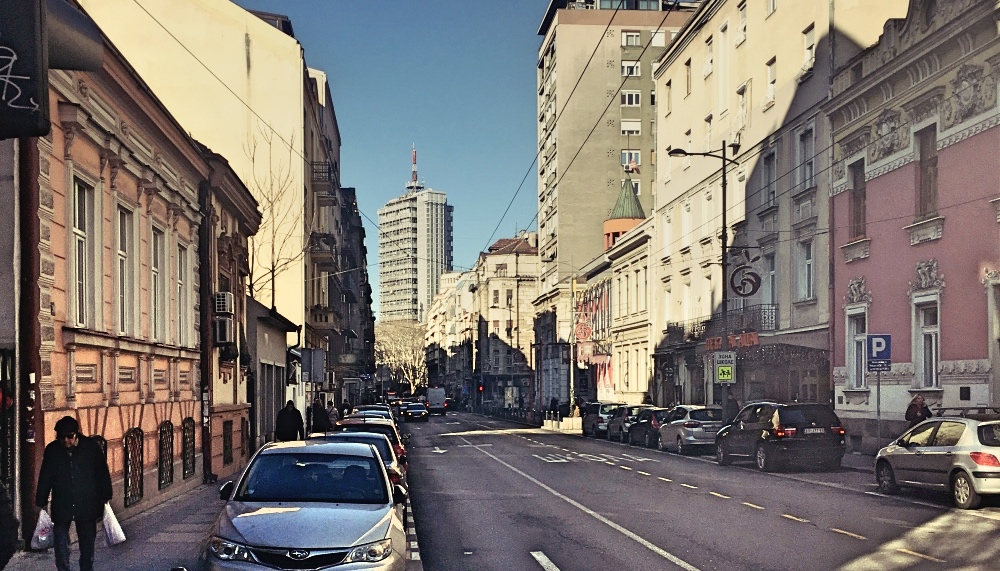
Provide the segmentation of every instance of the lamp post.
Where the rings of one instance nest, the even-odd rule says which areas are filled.
[[[721,173],[722,180],[721,189],[721,206],[722,210],[721,225],[721,266],[722,280],[721,305],[723,324],[722,347],[726,348],[728,344],[728,268],[727,252],[728,240],[727,215],[727,167],[730,163],[738,166],[738,162],[726,156],[727,148],[726,141],[722,141],[721,154],[716,154],[712,152],[690,152],[684,149],[673,149],[667,153],[671,156],[685,157],[690,156],[702,156],[716,158],[722,160]],[[739,151],[739,143],[730,143],[727,147],[732,149],[734,154]]]

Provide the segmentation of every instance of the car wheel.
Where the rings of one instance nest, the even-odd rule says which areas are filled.
[[[619,442],[624,443],[631,443],[629,442],[628,442],[629,436],[625,431],[623,428],[619,433]]]
[[[756,465],[758,469],[765,472],[769,472],[774,470],[774,465],[773,456],[764,445],[758,445],[754,455]]]
[[[688,452],[688,448],[684,447],[682,438],[678,437],[676,441],[676,445],[677,453],[681,455],[686,455]]]
[[[612,434],[610,428],[607,431],[606,435],[606,439],[609,441],[613,440],[612,439]]]
[[[974,509],[978,507],[981,502],[981,497],[975,490],[971,480],[966,472],[958,472],[952,479],[952,490],[953,500],[956,506],[962,509]]]
[[[663,440],[662,434],[657,433],[657,446],[658,450],[663,451],[667,451],[667,448]]]
[[[876,467],[876,478],[879,490],[882,494],[892,495],[898,493],[899,489],[894,476],[894,472],[889,462],[883,460],[878,463]]]
[[[726,466],[732,464],[732,459],[729,452],[728,448],[728,444],[723,440],[718,442],[716,447],[716,451],[717,463],[722,466]]]

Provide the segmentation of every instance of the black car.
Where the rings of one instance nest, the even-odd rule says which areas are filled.
[[[409,403],[401,410],[403,419],[408,422],[417,421],[428,422],[430,414],[428,410],[423,403]]]
[[[637,443],[649,448],[658,446],[659,430],[661,425],[666,419],[671,409],[662,407],[649,407],[640,411],[628,429],[628,443],[632,445]]]
[[[771,471],[789,463],[814,463],[828,469],[837,469],[845,452],[845,432],[841,420],[829,406],[816,403],[801,403],[785,404],[770,402],[758,402],[745,406],[731,423],[720,430],[716,437],[717,460],[720,465],[728,465],[737,457],[744,457],[754,461],[759,470]]]

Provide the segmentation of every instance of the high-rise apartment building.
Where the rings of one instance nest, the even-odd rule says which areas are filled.
[[[381,321],[423,321],[425,313],[438,289],[441,274],[453,270],[453,207],[448,204],[446,193],[423,187],[417,178],[415,149],[413,155],[413,177],[407,184],[403,195],[388,202],[378,211],[379,225],[379,312]]]

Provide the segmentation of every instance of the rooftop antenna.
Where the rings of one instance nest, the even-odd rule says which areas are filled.
[[[415,149],[415,145],[414,143],[411,151],[412,159],[412,165],[411,169],[412,171],[411,180],[405,185],[408,192],[415,192],[424,188],[418,181],[417,162],[417,153]]]

